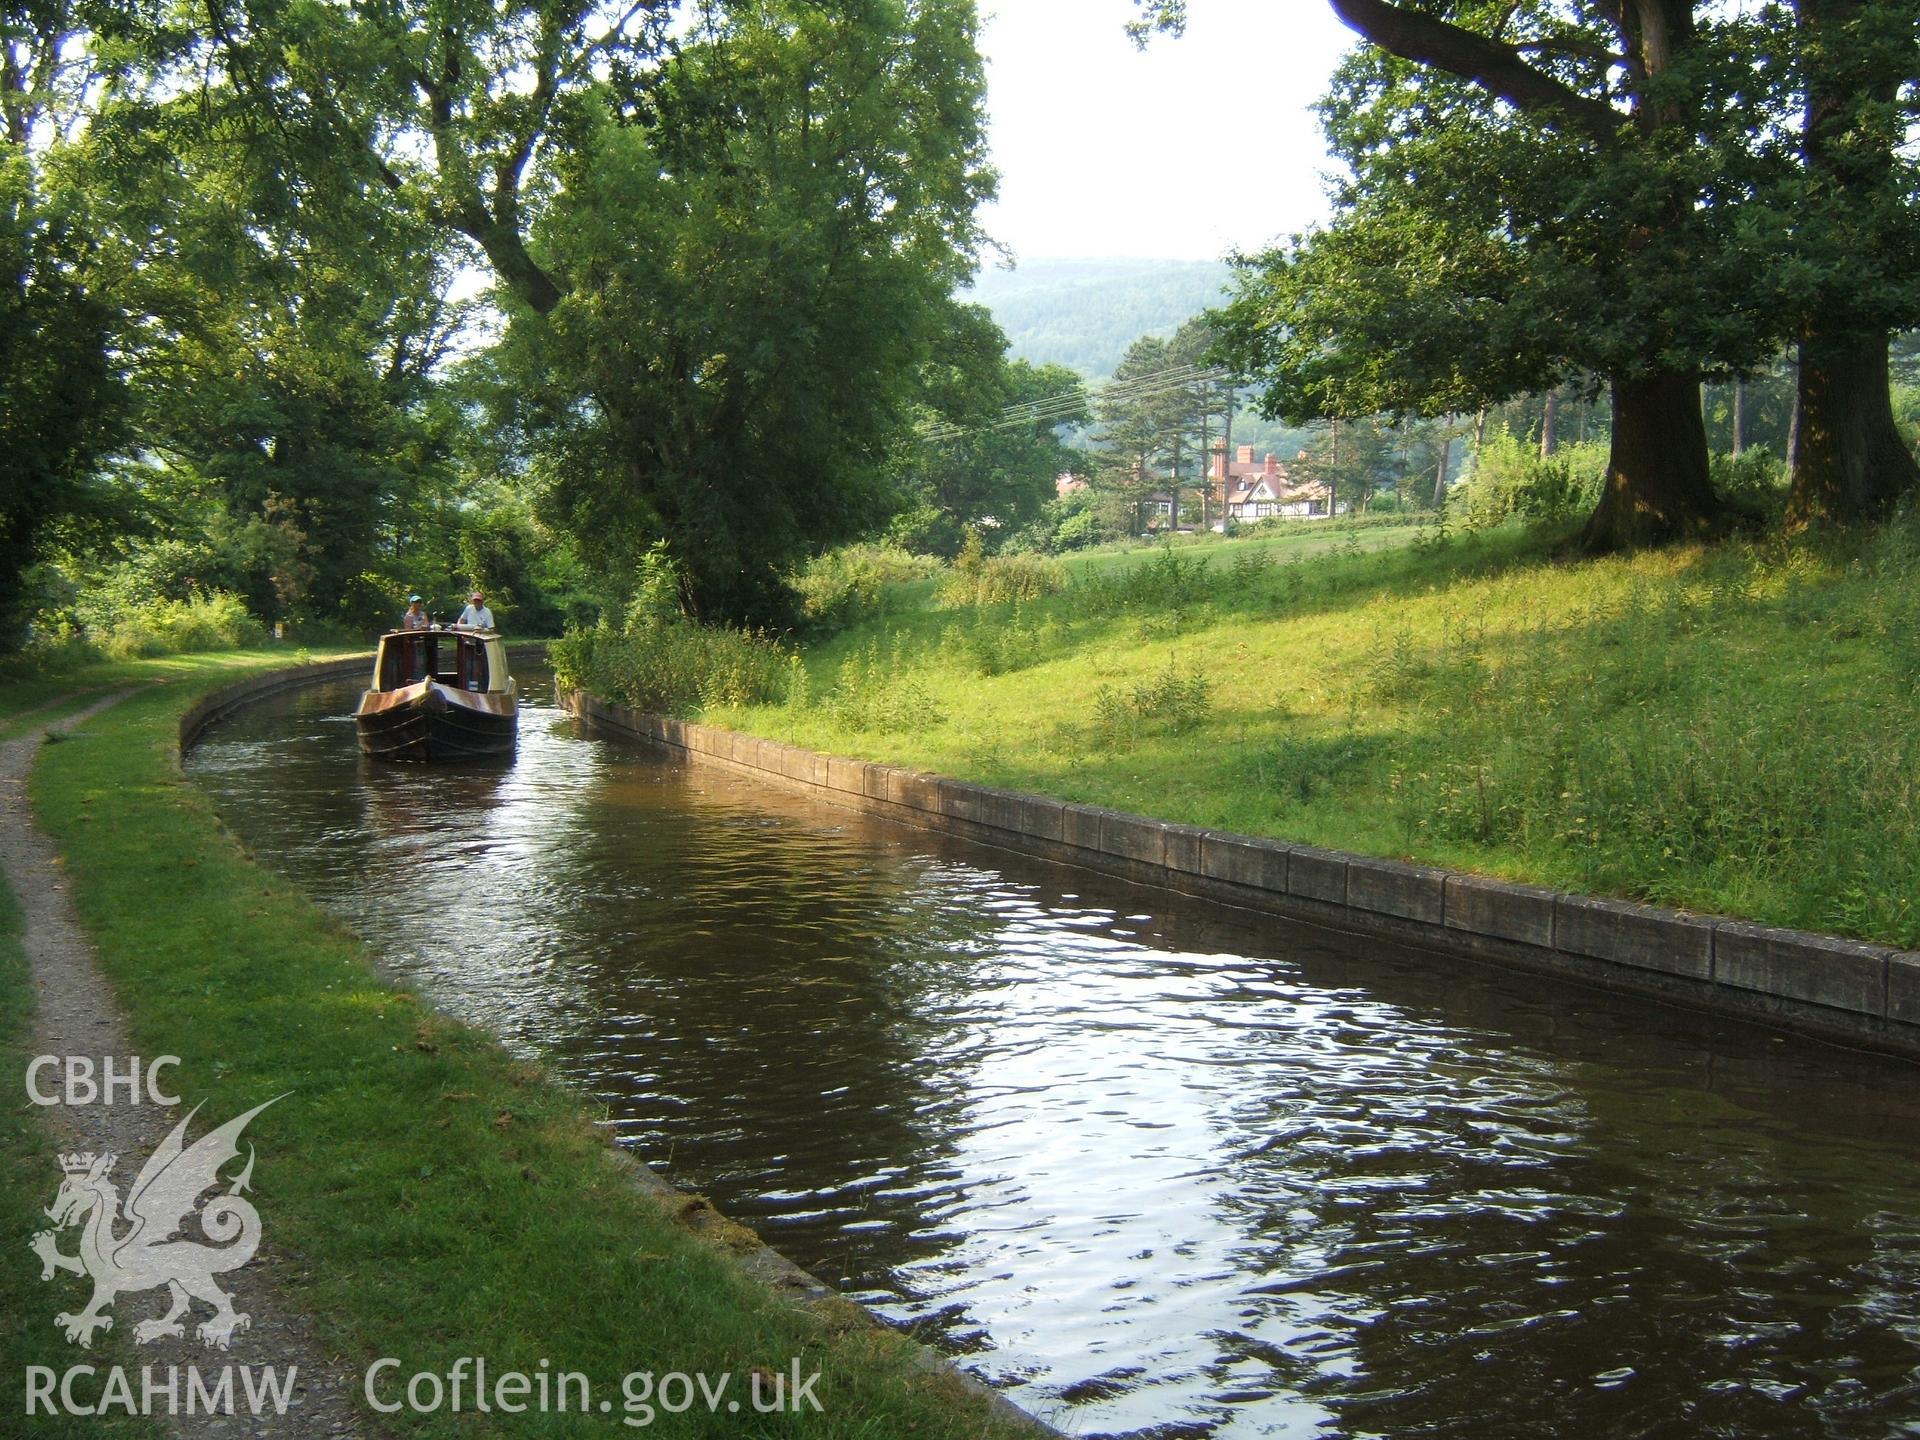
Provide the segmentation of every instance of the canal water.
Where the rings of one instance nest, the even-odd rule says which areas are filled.
[[[516,764],[491,771],[376,766],[357,757],[346,684],[306,690],[252,708],[210,730],[188,767],[244,842],[367,938],[432,1001],[544,1059],[598,1101],[633,1153],[759,1230],[772,1245],[1071,1432],[1148,1436],[1920,1436],[1920,1070],[1699,1015],[1337,936],[874,820],[582,733],[534,676]]]

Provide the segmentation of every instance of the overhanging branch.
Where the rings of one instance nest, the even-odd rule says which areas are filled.
[[[1435,17],[1381,0],[1328,0],[1336,15],[1349,27],[1375,45],[1403,59],[1451,73],[1476,85],[1522,110],[1555,120],[1603,145],[1614,140],[1629,118],[1606,102],[1585,96],[1523,60],[1517,47]]]

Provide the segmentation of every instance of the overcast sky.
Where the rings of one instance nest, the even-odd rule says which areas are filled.
[[[992,149],[1001,176],[1000,199],[982,214],[988,232],[1021,259],[1060,257],[1218,258],[1232,248],[1255,249],[1325,214],[1322,175],[1329,162],[1311,109],[1352,38],[1322,0],[1190,0],[1190,23],[1184,38],[1158,37],[1141,53],[1122,30],[1135,11],[1127,0],[983,0],[982,51],[987,60]]]

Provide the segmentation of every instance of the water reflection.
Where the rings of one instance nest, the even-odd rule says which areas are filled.
[[[346,689],[305,691],[216,728],[190,766],[249,844],[369,937],[440,1004],[549,1059],[604,1103],[625,1144],[761,1230],[771,1242],[1076,1431],[1168,1435],[1920,1435],[1920,1180],[1913,1071],[1699,1017],[1325,935],[872,821],[584,737],[533,694],[515,766],[490,772],[375,767],[354,755]]]

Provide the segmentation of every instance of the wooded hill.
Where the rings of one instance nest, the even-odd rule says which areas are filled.
[[[1009,358],[1037,364],[1063,364],[1096,384],[1111,378],[1130,345],[1144,336],[1170,337],[1185,321],[1226,302],[1232,267],[1222,261],[1075,258],[1022,260],[1012,269],[986,267],[960,299],[984,304],[1007,337]],[[1304,430],[1257,416],[1249,397],[1234,418],[1234,442],[1290,459],[1304,443]]]
[[[1011,358],[1067,365],[1093,381],[1110,377],[1130,343],[1145,334],[1170,335],[1180,324],[1208,308],[1223,304],[1231,271],[1224,262],[1133,259],[1033,259],[1019,262],[1015,269],[985,268],[962,298],[986,305],[1008,338]]]

